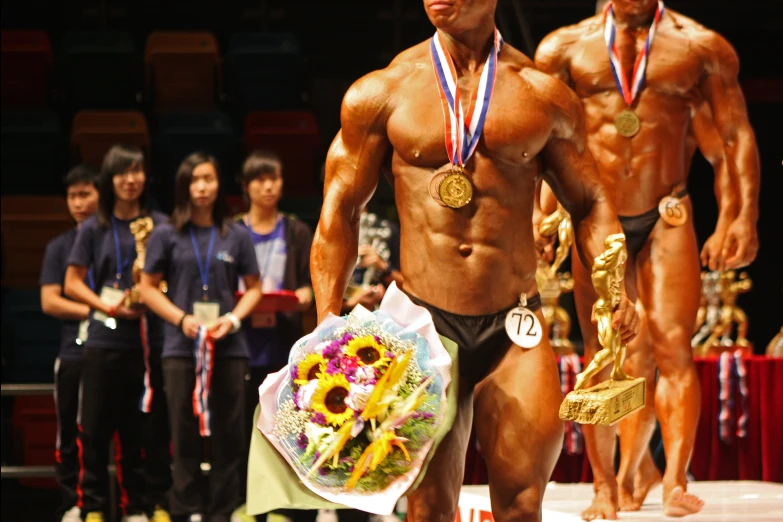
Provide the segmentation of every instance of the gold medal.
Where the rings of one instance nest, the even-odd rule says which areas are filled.
[[[473,187],[468,177],[463,172],[462,167],[454,167],[440,183],[439,190],[440,200],[447,206],[451,208],[458,209],[464,207],[472,200],[473,194]]]
[[[659,213],[665,223],[673,227],[678,227],[686,223],[688,219],[688,212],[686,207],[680,198],[671,195],[663,198],[661,200],[658,207]]]
[[[639,132],[641,124],[639,117],[633,111],[626,109],[619,113],[614,120],[614,124],[619,135],[626,137],[633,137]]]
[[[430,182],[429,187],[429,192],[430,196],[442,206],[446,206],[442,200],[440,196],[440,187],[444,179],[449,175],[450,171],[444,171],[434,175]]]

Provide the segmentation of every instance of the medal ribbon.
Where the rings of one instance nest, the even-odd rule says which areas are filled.
[[[749,398],[749,392],[747,378],[748,373],[743,351],[738,349],[733,354],[735,365],[735,369],[737,377],[737,386],[739,394],[740,414],[737,423],[737,429],[736,434],[738,438],[745,438],[747,435],[747,424],[749,412],[748,400]]]
[[[211,233],[206,258],[203,264],[195,233],[193,227],[190,227],[190,234],[195,254],[202,283],[202,289],[204,293],[204,300],[208,300],[208,286],[209,274],[212,258],[212,254],[214,246],[216,233],[216,227],[212,226]]]
[[[464,166],[476,148],[485,123],[488,110],[495,83],[497,68],[497,61],[503,42],[500,32],[495,28],[493,49],[489,54],[483,68],[478,88],[474,93],[471,100],[472,109],[466,117],[461,107],[456,70],[451,56],[441,42],[437,32],[432,38],[430,47],[432,61],[442,104],[445,128],[445,143],[450,162],[454,165]]]
[[[564,396],[571,392],[576,382],[576,375],[581,372],[581,364],[578,355],[574,354],[560,356],[559,362],[561,389]],[[564,449],[568,455],[580,455],[583,451],[583,442],[581,429],[578,423],[567,421],[565,425]]]
[[[616,30],[613,7],[611,1],[607,4],[604,10],[605,29],[604,36],[608,49],[611,68],[617,87],[629,107],[637,97],[645,77],[648,58],[657,27],[665,11],[663,2],[659,0],[657,9],[651,25],[643,48],[637,57],[630,87],[628,83],[628,78],[623,68],[619,52],[615,44]]]
[[[150,413],[151,409],[154,390],[151,384],[150,353],[150,349],[148,335],[148,322],[146,314],[140,317],[140,334],[145,367],[145,371],[143,380],[144,390],[140,403],[140,410],[144,413]]]
[[[720,354],[718,365],[719,393],[719,437],[722,442],[729,443],[732,439],[731,427],[734,407],[733,394],[733,371],[734,359],[730,353],[726,351]]]
[[[211,413],[209,409],[209,403],[211,392],[211,384],[214,356],[214,341],[205,326],[200,326],[196,340],[194,356],[195,364],[195,384],[193,392],[193,402],[194,414],[199,420],[199,432],[202,437],[211,437]]]

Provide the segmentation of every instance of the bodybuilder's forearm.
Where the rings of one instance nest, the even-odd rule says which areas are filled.
[[[578,222],[574,219],[576,243],[579,255],[585,267],[591,268],[595,258],[605,251],[604,241],[609,235],[622,233],[622,228],[618,219],[615,208],[609,200],[604,189],[600,188],[595,189],[592,201],[586,208],[586,213]]]
[[[315,234],[311,258],[311,268],[313,288],[317,305],[318,319],[319,324],[329,313],[340,315],[344,292],[357,260],[358,244],[358,219],[354,219],[343,211],[339,210],[335,212],[324,212]]]
[[[718,217],[716,225],[716,229],[727,228],[737,216],[739,212],[739,201],[733,175],[729,167],[729,163],[724,155],[719,160],[712,164],[715,172],[715,181],[714,186],[715,194],[718,205]]]
[[[736,177],[737,187],[739,191],[739,216],[751,220],[754,224],[758,219],[758,207],[760,184],[760,164],[758,151],[754,133],[749,124],[747,124],[737,132],[736,139],[727,144],[727,155],[733,169],[733,173]]]

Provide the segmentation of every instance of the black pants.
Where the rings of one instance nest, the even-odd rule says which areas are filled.
[[[193,410],[193,391],[195,383],[195,364],[192,358],[165,358],[163,362],[164,381],[168,404],[173,445],[173,482],[170,506],[171,515],[178,516],[209,512],[213,520],[226,520],[241,503],[240,474],[244,472],[245,424],[243,416],[245,409],[245,378],[248,366],[247,359],[216,359],[212,373],[210,405],[211,415],[211,433],[208,460],[211,466],[209,478],[209,509],[205,509],[205,492],[202,486],[200,465],[205,456],[205,440],[200,436],[198,422]]]
[[[117,480],[120,487],[120,506],[125,514],[140,514],[148,511],[144,498],[144,486],[141,454],[143,416],[138,406],[143,389],[143,361],[142,350],[116,350],[92,348],[88,345],[84,351],[79,420],[80,426],[79,441],[82,447],[82,513],[99,512],[108,513],[108,490],[109,480],[107,468],[110,442],[114,436],[117,471]]]
[[[167,403],[163,383],[163,374],[160,355],[160,349],[153,348],[149,363],[150,367],[150,382],[153,392],[150,412],[143,414],[143,418],[144,478],[146,483],[147,499],[148,506],[155,506],[168,507],[168,496],[172,484],[171,463],[170,434]]]
[[[62,504],[56,513],[58,521],[64,513],[78,504],[77,490],[79,474],[79,464],[77,438],[77,419],[79,400],[79,390],[82,372],[82,361],[65,361],[58,358],[55,363],[54,376],[55,389],[54,396],[57,416],[56,469],[57,478],[62,494]]]

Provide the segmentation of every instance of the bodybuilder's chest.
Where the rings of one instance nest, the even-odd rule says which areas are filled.
[[[702,61],[685,38],[663,35],[659,34],[652,42],[647,59],[643,89],[651,89],[663,94],[690,97],[697,88],[702,75]],[[571,61],[570,73],[577,95],[583,97],[609,90],[617,91],[606,43],[602,35],[585,39],[576,50]],[[622,73],[628,86],[632,86],[634,66],[645,45],[646,34],[641,34],[635,38],[627,37],[617,39],[617,47],[623,67]]]
[[[499,76],[488,108],[484,125],[475,150],[481,155],[503,163],[520,164],[530,161],[544,146],[551,131],[551,121],[549,116],[527,87],[516,81],[503,85],[503,78]],[[431,83],[420,82],[406,87],[406,93],[398,98],[401,102],[397,104],[387,124],[387,133],[396,153],[409,164],[424,167],[436,168],[448,162],[446,139],[448,130],[444,117],[444,108],[433,76]],[[465,99],[471,94],[468,89],[462,96],[462,108],[466,113],[472,110],[472,104]]]

